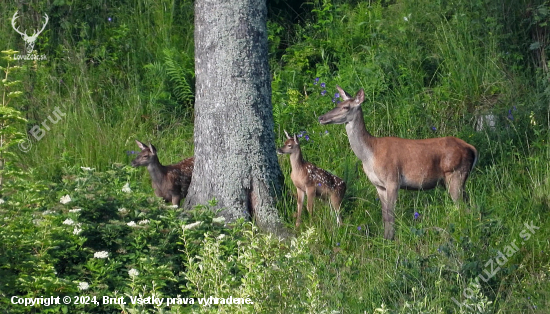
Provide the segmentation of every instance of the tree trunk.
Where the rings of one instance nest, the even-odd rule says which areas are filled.
[[[220,213],[229,222],[241,217],[254,218],[260,228],[280,233],[282,225],[275,204],[281,190],[282,176],[276,154],[271,98],[270,76],[267,53],[266,5],[265,0],[195,0],[195,59],[196,81],[194,140],[195,148],[195,162],[192,180],[185,203],[186,209],[198,204],[205,204],[214,197],[218,200],[218,206],[225,209]]]

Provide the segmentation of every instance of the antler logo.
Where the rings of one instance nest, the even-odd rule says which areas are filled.
[[[38,36],[45,28],[49,20],[48,14],[44,14],[45,22],[42,28],[37,33],[36,29],[31,36],[27,36],[26,29],[24,33],[20,31],[19,30],[15,25],[16,21],[19,17],[18,15],[18,11],[16,11],[12,18],[12,25],[13,29],[23,37],[23,39],[26,43],[26,52],[30,54],[33,51],[35,42]]]

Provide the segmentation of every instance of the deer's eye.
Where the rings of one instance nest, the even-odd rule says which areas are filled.
[[[292,145],[288,144],[290,145],[287,145],[288,148],[292,148]]]
[[[350,108],[350,106],[348,105],[344,106],[341,108],[344,110],[349,110]]]

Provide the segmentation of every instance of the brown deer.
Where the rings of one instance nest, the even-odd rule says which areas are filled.
[[[384,238],[393,240],[394,234],[394,209],[399,189],[425,190],[434,188],[439,184],[444,185],[455,202],[462,198],[466,200],[467,196],[464,190],[465,183],[477,160],[477,149],[459,138],[449,137],[425,139],[406,139],[394,137],[374,137],[366,129],[361,105],[364,100],[364,92],[362,88],[353,98],[338,86],[336,86],[343,100],[337,107],[319,117],[319,123],[324,124],[344,124],[352,150],[362,162],[364,171],[369,179],[375,186],[382,204],[382,211],[384,223]]]
[[[304,195],[307,195],[307,209],[311,217],[315,198],[318,197],[325,199],[330,196],[331,203],[336,213],[338,225],[341,225],[340,206],[346,190],[346,185],[344,181],[338,177],[308,162],[303,159],[299,143],[295,134],[292,139],[285,130],[285,134],[287,139],[282,147],[276,151],[280,154],[290,154],[291,170],[291,178],[297,190],[297,213],[293,216],[297,217],[296,224],[297,228],[301,222],[301,214],[303,205]]]
[[[157,197],[161,197],[167,202],[172,202],[173,205],[179,206],[181,199],[186,197],[191,180],[194,164],[194,157],[187,158],[177,164],[165,166],[161,165],[158,158],[156,148],[150,144],[148,146],[137,140],[135,140],[141,151],[138,155],[132,162],[132,167],[146,166],[150,174],[153,188]]]

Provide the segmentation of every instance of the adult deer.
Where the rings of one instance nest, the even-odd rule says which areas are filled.
[[[339,212],[341,203],[345,193],[346,185],[344,181],[338,177],[308,162],[304,161],[296,134],[292,139],[285,130],[285,134],[287,139],[282,147],[276,151],[280,154],[290,154],[291,170],[291,178],[297,190],[297,199],[296,228],[301,224],[301,214],[303,205],[304,195],[307,195],[307,209],[311,217],[312,215],[314,201],[315,197],[326,198],[330,197],[331,203],[336,213],[337,223],[341,225],[341,220]]]
[[[366,130],[361,105],[364,100],[364,92],[361,88],[353,98],[338,86],[336,86],[343,100],[337,107],[319,117],[319,123],[324,124],[344,124],[351,147],[355,154],[362,162],[364,171],[369,179],[375,186],[382,204],[382,210],[384,225],[384,238],[393,240],[394,234],[394,209],[399,189],[425,190],[433,188],[442,183],[446,188],[455,202],[462,198],[467,199],[464,187],[466,181],[477,160],[477,149],[459,138],[449,137],[425,139],[406,139],[394,137],[374,137]]]
[[[148,146],[136,139],[136,142],[141,151],[138,155],[132,162],[132,167],[146,166],[150,174],[153,188],[156,196],[161,197],[167,202],[172,202],[173,205],[179,205],[181,199],[186,197],[191,180],[194,166],[194,157],[187,158],[177,164],[165,166],[161,165],[158,158],[156,148],[150,144]]]

